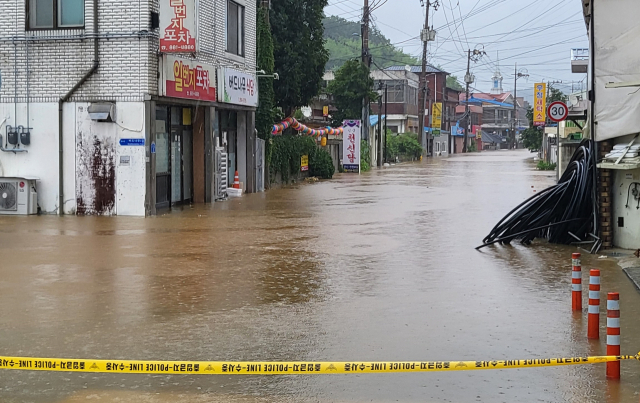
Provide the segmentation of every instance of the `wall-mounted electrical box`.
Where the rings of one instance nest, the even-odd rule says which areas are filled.
[[[7,142],[12,145],[17,145],[19,137],[18,136],[18,127],[7,126],[6,131],[7,129]]]
[[[116,121],[115,110],[115,104],[111,103],[93,103],[89,105],[87,110],[91,119],[92,120],[100,122],[112,122]]]
[[[19,135],[20,137],[20,143],[26,146],[26,145],[30,145],[30,128],[25,128],[23,127]]]

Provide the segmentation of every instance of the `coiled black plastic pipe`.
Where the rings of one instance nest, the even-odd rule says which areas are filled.
[[[576,241],[575,236],[585,240],[594,232],[595,192],[593,191],[596,159],[595,150],[595,145],[592,140],[584,139],[574,153],[566,169],[557,184],[544,190],[523,202],[503,217],[483,240],[484,244],[477,249],[496,243],[508,244],[516,239],[527,246],[536,238],[546,238],[550,243],[569,244]]]

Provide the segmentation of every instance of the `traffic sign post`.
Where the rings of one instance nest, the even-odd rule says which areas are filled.
[[[560,144],[559,140],[560,134],[560,122],[566,120],[568,113],[568,109],[567,105],[563,102],[559,101],[555,101],[550,104],[547,108],[547,115],[549,119],[557,123],[557,131],[556,144]]]
[[[548,106],[547,111],[547,115],[549,119],[555,122],[560,122],[566,120],[568,113],[568,109],[567,105],[563,102],[559,101],[555,101]]]

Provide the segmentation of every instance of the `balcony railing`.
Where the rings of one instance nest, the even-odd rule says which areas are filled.
[[[571,60],[589,60],[589,49],[587,48],[575,48],[571,50]]]
[[[571,50],[571,68],[573,73],[588,73],[589,53],[589,48],[575,48]]]

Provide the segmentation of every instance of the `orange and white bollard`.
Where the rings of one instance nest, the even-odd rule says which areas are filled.
[[[234,179],[233,188],[238,189],[240,188],[240,185],[238,171],[235,171],[235,175]]]
[[[588,339],[599,339],[599,322],[600,290],[600,270],[596,269],[590,270],[589,294],[588,317]]]
[[[581,254],[579,253],[572,253],[572,309],[573,311],[582,310],[582,283],[581,264],[580,260]]]
[[[612,292],[608,293],[607,308],[607,356],[620,356],[620,316],[619,293]],[[613,379],[620,379],[620,361],[606,362],[606,377]]]

